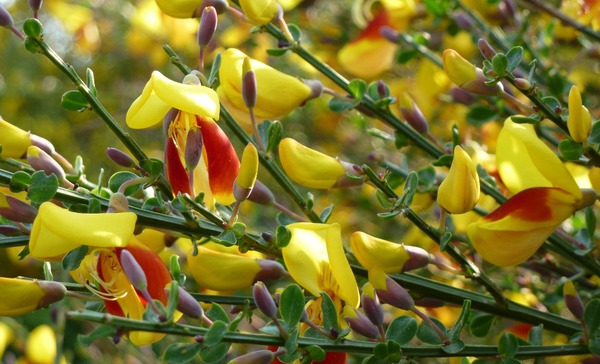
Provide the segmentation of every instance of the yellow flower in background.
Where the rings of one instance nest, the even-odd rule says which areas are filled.
[[[0,316],[17,316],[25,314],[47,306],[64,298],[67,292],[65,286],[59,282],[21,279],[0,277]]]
[[[278,119],[290,113],[307,101],[311,95],[311,88],[300,80],[275,69],[254,59],[250,59],[251,69],[255,72],[257,84],[257,100],[253,111],[258,120],[271,119]],[[238,49],[230,48],[223,52],[219,72],[220,84],[217,90],[220,100],[227,109],[244,128],[248,132],[253,131],[248,110],[243,99],[242,92],[243,62],[247,56]]]
[[[499,135],[496,150],[497,167],[503,183],[513,194],[534,187],[559,187],[581,199],[581,192],[577,184],[564,165],[552,150],[538,138],[532,125],[514,123],[511,118],[507,118]]]
[[[31,256],[39,260],[59,260],[66,253],[83,245],[94,247],[111,248],[125,246],[133,235],[137,217],[134,213],[126,212],[112,214],[104,213],[89,214],[72,212],[49,202],[45,202],[39,207],[38,215],[34,221],[30,237],[29,248]]]
[[[282,166],[287,175],[295,182],[306,187],[318,189],[327,189],[337,187],[344,187],[363,184],[361,179],[356,180],[347,178],[346,173],[353,171],[351,164],[332,157],[307,147],[303,145],[291,138],[284,138],[279,145],[279,155]]]
[[[54,364],[57,356],[57,343],[54,329],[48,325],[43,324],[34,328],[30,333],[27,339],[25,352],[25,356],[28,362],[38,364]],[[65,359],[62,357],[60,363],[66,363]]]
[[[453,214],[461,214],[472,210],[478,202],[480,195],[480,187],[479,178],[475,164],[467,153],[458,145],[454,149],[454,157],[448,174],[439,187],[437,199],[439,205],[445,210]]]
[[[576,86],[572,86],[568,96],[568,109],[569,113],[567,123],[568,129],[573,140],[580,143],[584,143],[588,139],[592,124],[592,118],[590,113],[587,108],[583,106],[580,92]]]
[[[239,2],[243,12],[251,23],[255,25],[264,25],[270,23],[274,18],[277,14],[279,10],[279,6],[277,0],[241,0]]]
[[[189,76],[184,82],[191,82],[189,83],[182,83],[170,80],[158,71],[154,71],[150,79],[144,88],[141,95],[133,102],[128,111],[126,117],[126,121],[128,126],[134,129],[139,129],[148,128],[160,122],[170,109],[174,108],[192,114],[203,116],[218,120],[219,116],[219,99],[215,91],[199,84],[199,80],[193,76]]]
[[[0,358],[2,358],[4,354],[6,347],[13,341],[14,337],[12,329],[9,326],[2,322],[0,322]]]
[[[249,288],[257,281],[267,281],[277,279],[284,273],[284,269],[278,262],[271,260],[262,259],[250,254],[241,254],[237,246],[226,247],[212,242],[209,242],[198,246],[198,254],[194,256],[191,248],[187,255],[188,265],[191,273],[194,278],[200,287],[217,291],[228,291]]]
[[[28,147],[32,145],[30,138],[30,133],[23,130],[6,121],[0,117],[0,144],[1,148],[0,156],[4,158],[13,158],[18,159],[23,158],[26,154]]]
[[[198,16],[198,9],[204,2],[204,0],[156,0],[156,3],[161,10],[166,14],[173,17],[180,18],[190,18]]]
[[[291,233],[291,239],[288,245],[281,250],[285,264],[290,274],[295,281],[313,295],[319,296],[321,292],[326,292],[338,306],[343,302],[353,307],[358,307],[359,301],[359,291],[354,275],[346,258],[341,237],[341,228],[339,224],[295,223],[287,226]]]

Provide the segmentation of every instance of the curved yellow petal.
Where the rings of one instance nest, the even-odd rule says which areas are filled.
[[[35,310],[39,308],[39,304],[45,294],[44,290],[40,286],[36,281],[12,278],[0,277],[0,316],[18,316]]]
[[[194,17],[196,11],[204,2],[204,0],[156,0],[156,3],[161,10],[166,14],[173,17],[180,18],[190,18]]]
[[[577,142],[582,143],[586,141],[589,135],[591,129],[592,123],[591,115],[587,108],[582,103],[582,99],[578,89],[576,86],[572,86],[569,93],[568,100],[568,109],[569,113],[567,122],[567,126],[573,140]]]
[[[239,2],[243,12],[251,23],[255,25],[264,25],[270,23],[278,13],[279,8],[278,4],[276,0],[241,0]]]
[[[438,204],[445,210],[453,214],[460,214],[465,213],[473,209],[479,200],[480,194],[480,187],[479,178],[475,164],[467,153],[458,145],[454,149],[454,158],[448,174],[439,187],[437,198]]]
[[[410,257],[403,245],[395,243],[369,235],[363,232],[357,231],[352,234],[350,239],[352,250],[354,255],[362,266],[369,270],[373,268],[378,268],[389,274],[400,273]]]
[[[279,155],[282,166],[287,175],[294,181],[303,186],[311,188],[324,189],[332,188],[341,177],[345,176],[345,172],[344,168],[338,159],[331,157],[305,146],[290,138],[284,138],[279,145]]]
[[[450,80],[457,85],[460,86],[470,81],[474,81],[477,77],[476,72],[476,66],[471,63],[462,57],[459,53],[452,49],[445,49],[442,55],[443,68]]]
[[[34,221],[30,237],[29,247],[32,257],[41,260],[50,260],[59,259],[66,253],[82,245],[86,245],[94,247],[124,247],[133,235],[137,217],[134,213],[126,212],[109,214],[105,213],[87,214],[71,212],[50,202],[45,202],[40,206],[38,215]]]
[[[28,147],[32,144],[30,138],[30,133],[23,130],[4,120],[0,116],[0,145],[2,148],[0,156],[4,158],[13,158],[17,159],[25,156]]]
[[[259,162],[258,152],[253,143],[248,143],[243,152],[242,157],[240,164],[240,168],[238,176],[236,180],[236,184],[243,188],[248,188],[248,189],[253,187],[257,177]]]
[[[499,135],[496,150],[496,155],[498,170],[503,182],[511,192],[516,193],[532,187],[558,187],[567,191],[576,197],[581,198],[581,191],[573,178],[564,165],[552,150],[538,138],[532,125],[528,124],[518,124],[507,118]]]

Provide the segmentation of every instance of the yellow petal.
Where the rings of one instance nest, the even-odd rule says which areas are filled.
[[[127,212],[110,214],[106,213],[87,214],[71,212],[65,209],[61,208],[50,202],[45,202],[40,207],[31,231],[29,247],[32,257],[41,260],[48,260],[59,259],[66,253],[83,245],[95,247],[124,247],[133,235],[137,216],[133,213]]]
[[[301,185],[309,188],[326,189],[334,187],[336,183],[341,177],[345,176],[345,172],[344,168],[338,159],[331,157],[305,146],[290,138],[284,138],[279,145],[279,155],[282,166],[286,173],[292,180]]]
[[[466,152],[458,145],[454,149],[454,158],[448,174],[439,187],[437,199],[439,205],[448,212],[455,214],[461,214],[472,210],[479,200],[480,194],[480,187],[478,174],[474,163]]]
[[[39,304],[45,294],[44,290],[39,285],[36,281],[30,280],[8,278],[0,277],[0,316],[18,316],[35,310],[39,308]]]
[[[476,73],[476,66],[472,64],[461,56],[459,53],[452,49],[446,49],[443,53],[442,58],[444,70],[451,81],[457,85],[460,86],[470,81],[473,81],[477,78]]]
[[[572,86],[569,93],[568,102],[568,107],[569,113],[567,123],[568,129],[573,140],[577,142],[582,143],[586,141],[590,133],[592,122],[591,114],[586,107],[582,105],[582,99],[578,89],[576,86]]]
[[[240,0],[240,5],[243,12],[251,23],[255,25],[264,25],[270,23],[274,18],[277,14],[279,6],[276,0]]]
[[[378,268],[389,274],[400,273],[410,257],[402,244],[398,244],[371,236],[363,232],[357,231],[352,234],[350,240],[353,253],[361,265],[367,269]]]
[[[3,355],[7,346],[13,341],[14,337],[12,330],[8,325],[2,322],[0,322],[0,358],[4,356]]]
[[[180,18],[192,18],[198,7],[203,4],[204,0],[156,0],[156,3],[161,10],[166,14],[173,17]]]
[[[22,158],[31,144],[30,137],[30,133],[19,128],[4,120],[0,116],[0,145],[2,148],[0,156],[4,158],[16,158],[14,159]]]
[[[27,340],[25,355],[30,363],[54,363],[57,352],[57,345],[54,331],[50,326],[43,324],[45,325],[40,325],[31,331]]]
[[[236,182],[240,187],[249,189],[253,187],[257,177],[259,162],[258,153],[256,148],[253,143],[248,143],[243,152],[242,157],[240,164],[240,170]]]
[[[573,178],[561,161],[552,150],[538,138],[532,125],[528,124],[516,124],[509,117],[505,122],[503,128],[499,134],[496,151],[498,170],[503,182],[512,193],[516,193],[532,187],[559,187],[569,192],[576,197],[581,198],[581,191]]]

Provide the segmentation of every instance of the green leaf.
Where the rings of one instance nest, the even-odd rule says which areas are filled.
[[[38,42],[32,38],[29,37],[25,39],[24,43],[23,43],[27,51],[34,54],[39,53],[43,53],[43,49],[42,48]]]
[[[451,343],[452,344],[442,346],[442,350],[447,353],[451,354],[455,354],[461,351],[465,346],[464,342],[460,339],[458,338]]]
[[[432,163],[433,166],[440,167],[450,167],[453,157],[454,156],[446,154],[441,156],[436,160],[436,161]]]
[[[301,30],[297,25],[290,23],[287,24],[288,28],[293,38],[296,42],[299,42],[301,39],[301,34],[302,34]]]
[[[460,334],[469,316],[471,304],[471,300],[464,300],[461,312],[454,326],[448,331],[448,335],[449,339],[453,342],[459,340]]]
[[[338,320],[338,313],[334,303],[330,296],[325,292],[321,292],[322,301],[321,302],[321,307],[323,318],[323,322],[322,327],[327,331],[331,331],[332,329],[338,332],[340,331]]]
[[[291,354],[296,352],[298,348],[298,343],[299,331],[297,327],[296,327],[288,333],[288,337],[285,342],[285,346],[286,352]]]
[[[574,141],[570,139],[565,139],[558,144],[558,149],[562,157],[567,160],[579,160],[583,153],[583,144]]]
[[[83,111],[90,107],[89,102],[81,92],[77,90],[72,90],[65,92],[62,96],[61,100],[61,104],[65,109],[73,111]]]
[[[304,311],[304,306],[305,302],[303,293],[299,286],[295,284],[291,284],[285,288],[280,297],[280,311],[284,324],[288,331],[290,331],[298,325]]]
[[[448,231],[441,236],[440,235],[440,240],[439,244],[440,248],[438,249],[443,252],[446,248],[448,243],[450,243],[452,239],[452,233]]]
[[[274,49],[267,49],[266,52],[269,55],[275,57],[279,57],[284,55],[289,49],[290,48],[276,48]]]
[[[597,227],[597,219],[595,215],[594,211],[592,207],[589,207],[585,209],[585,218],[586,226],[588,234],[589,237],[593,237],[595,235],[595,231]]]
[[[402,133],[398,131],[397,130],[394,134],[395,140],[394,139],[395,146],[397,149],[401,149],[403,147],[408,145],[409,141],[408,137]]]
[[[127,171],[119,171],[111,176],[108,182],[108,186],[110,190],[114,193],[118,191],[121,186],[126,182],[138,179],[140,178],[137,175],[131,172]],[[140,190],[140,184],[136,184],[126,188],[124,192],[125,196],[130,196],[134,194]]]
[[[342,100],[337,98],[333,98],[329,101],[328,106],[331,111],[339,113],[342,112],[353,109],[357,104],[357,101],[353,102]]]
[[[87,68],[86,71],[86,84],[90,91],[94,96],[98,96],[98,92],[95,83],[95,79],[93,71],[89,68]]]
[[[395,137],[379,129],[375,128],[370,128],[366,130],[369,135],[386,141],[395,141]]]
[[[187,363],[193,360],[200,351],[202,347],[197,343],[175,343],[170,345],[165,351],[162,358],[163,362],[169,363],[180,364]]]
[[[597,356],[600,356],[600,337],[596,337],[589,341],[588,348],[591,353]]]
[[[434,329],[425,321],[421,321],[418,328],[417,333],[417,338],[426,343],[437,345],[444,343],[440,337]],[[435,325],[444,333],[447,331],[445,327],[442,322],[435,318],[431,318]]]
[[[227,332],[228,328],[226,323],[222,321],[215,321],[210,327],[204,337],[203,345],[208,346],[212,346],[216,345],[220,343]]]
[[[394,210],[394,211],[387,212],[377,213],[377,217],[378,216],[382,218],[386,218],[387,219],[392,218],[400,214],[402,212],[398,210]]]
[[[600,298],[596,298],[591,300],[586,304],[584,314],[584,321],[590,335],[591,336],[595,334],[600,328],[600,315],[598,314],[600,311]]]
[[[140,167],[145,171],[153,178],[158,178],[161,174],[163,171],[164,165],[162,161],[156,158],[151,158],[140,161]]]
[[[96,199],[98,198],[91,197],[89,201],[87,209],[87,213],[100,213],[101,211],[102,206],[100,200]]]
[[[552,96],[544,96],[546,97],[542,97],[542,101],[550,108],[553,110],[556,110],[557,108],[561,108],[561,105],[559,100]]]
[[[93,331],[86,335],[78,335],[78,340],[82,345],[87,346],[91,345],[94,341],[100,338],[114,338],[117,332],[117,329],[111,325],[101,325],[96,327]]]
[[[205,312],[206,316],[214,322],[218,321],[222,321],[226,323],[230,323],[230,318],[226,312],[220,305],[216,304],[212,304],[210,309]]]
[[[396,62],[400,64],[403,64],[408,62],[413,59],[420,54],[417,50],[411,49],[407,50],[399,51],[396,57]]]
[[[405,345],[409,343],[413,338],[416,334],[418,329],[418,325],[417,321],[413,318],[407,315],[403,315],[393,320],[388,327],[386,333],[386,338],[395,342],[401,345]]]
[[[215,57],[212,63],[208,78],[207,79],[207,86],[210,87],[214,84],[217,79],[218,75],[218,72],[220,68],[222,58],[221,53],[218,53]]]
[[[222,342],[222,343],[216,345],[211,347],[203,347],[200,351],[200,355],[204,363],[210,364],[211,363],[218,363],[222,362],[222,360],[227,354],[231,345],[231,343]]]
[[[27,196],[33,203],[41,204],[42,203],[51,200],[55,195],[58,190],[59,184],[57,176],[53,174],[46,176],[44,171],[37,171],[31,176],[31,180],[28,191]]]
[[[309,354],[313,362],[319,362],[325,359],[326,355],[326,353],[323,349],[318,346],[314,345],[310,345],[310,346],[305,347],[305,349]]]
[[[417,171],[418,176],[419,184],[423,186],[430,186],[434,184],[436,179],[436,174],[435,170],[432,165],[426,165],[428,166],[422,168]]]
[[[507,52],[506,57],[508,62],[507,67],[507,72],[511,72],[517,68],[522,61],[524,53],[524,51],[523,47],[519,46],[514,46],[516,47],[513,47]]]
[[[468,123],[472,125],[479,126],[483,124],[497,119],[499,115],[498,114],[497,110],[491,107],[484,105],[476,105],[471,107],[466,116]]]
[[[357,100],[361,100],[364,96],[367,90],[368,85],[367,84],[364,80],[360,79],[354,79],[352,80],[351,80],[348,86],[351,94],[353,98]]]
[[[284,131],[282,124],[278,121],[273,121],[270,125],[268,129],[267,138],[267,152],[271,152],[275,150],[283,137]]]
[[[543,324],[541,324],[531,328],[529,332],[529,343],[532,345],[543,345]]]
[[[482,314],[477,316],[472,319],[469,325],[470,332],[477,337],[484,337],[488,335],[490,329],[493,322],[495,318],[493,315],[487,314]]]
[[[502,53],[496,53],[498,54],[494,55],[491,61],[494,71],[496,74],[496,76],[502,76],[506,73],[508,65],[508,60],[506,56]]]
[[[24,21],[23,26],[23,32],[29,37],[36,39],[41,39],[41,38],[43,34],[43,26],[41,22],[37,19],[33,18],[29,18]]]
[[[330,205],[324,209],[320,216],[321,221],[325,223],[327,222],[331,215],[334,207],[334,204],[332,204]]]
[[[276,246],[279,248],[283,248],[286,247],[289,243],[291,239],[291,231],[285,226],[281,225],[277,228],[276,232],[275,239]]]
[[[211,238],[219,244],[222,245],[229,247],[230,246],[236,245],[237,241],[237,239],[234,232],[230,230],[226,230],[217,236]]]
[[[11,177],[9,184],[9,188],[11,192],[19,192],[27,190],[31,181],[31,176],[27,173],[23,171],[16,171]]]
[[[516,336],[510,333],[505,332],[500,338],[498,345],[498,351],[500,355],[504,358],[514,358],[514,357],[518,351],[518,347],[519,345],[518,340]]]
[[[594,144],[600,144],[600,121],[596,121],[592,126],[589,138],[588,139],[589,143]]]
[[[512,116],[511,119],[514,122],[518,124],[530,124],[534,125],[540,122],[540,120],[536,119],[537,118],[518,116]]]
[[[83,260],[86,256],[88,252],[88,246],[84,245],[79,247],[68,252],[63,258],[61,262],[62,268],[67,271],[72,271],[78,268]]]

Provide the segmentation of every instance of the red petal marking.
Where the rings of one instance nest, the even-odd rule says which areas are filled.
[[[167,138],[165,149],[165,162],[164,166],[165,170],[165,175],[171,186],[175,195],[180,192],[185,193],[192,194],[188,175],[181,161],[178,150],[174,142],[171,138]]]
[[[356,38],[351,41],[351,43],[356,42],[365,38],[369,39],[373,39],[382,38],[380,31],[381,27],[386,26],[393,26],[389,22],[388,15],[386,11],[379,11],[373,18],[366,27]]]
[[[163,304],[167,305],[167,297],[164,290],[166,285],[172,282],[170,274],[159,256],[149,249],[141,245],[134,245],[130,244],[123,249],[127,249],[134,257],[146,274],[148,285],[147,289],[152,298],[160,300]],[[116,248],[118,257],[121,257],[117,250],[121,248]],[[140,298],[145,305],[145,303],[140,295]]]
[[[232,194],[233,184],[238,175],[240,163],[234,148],[227,136],[215,122],[196,115],[197,120],[197,124],[200,128],[204,142],[210,187],[214,195],[223,194]]]
[[[548,205],[548,197],[553,190],[561,190],[557,188],[541,187],[536,187],[524,190],[516,194],[491,213],[484,217],[485,220],[492,221],[498,221],[509,215],[515,218],[526,221],[546,221],[552,219],[552,207]]]
[[[121,307],[118,302],[119,301],[113,300],[104,300],[104,302],[107,312],[113,315],[124,317],[125,315]],[[100,279],[103,281],[107,281],[107,279],[104,275],[103,270],[103,265],[109,253],[104,252],[100,252],[98,257],[96,270]],[[108,293],[103,286],[104,285],[99,285],[101,292]]]

